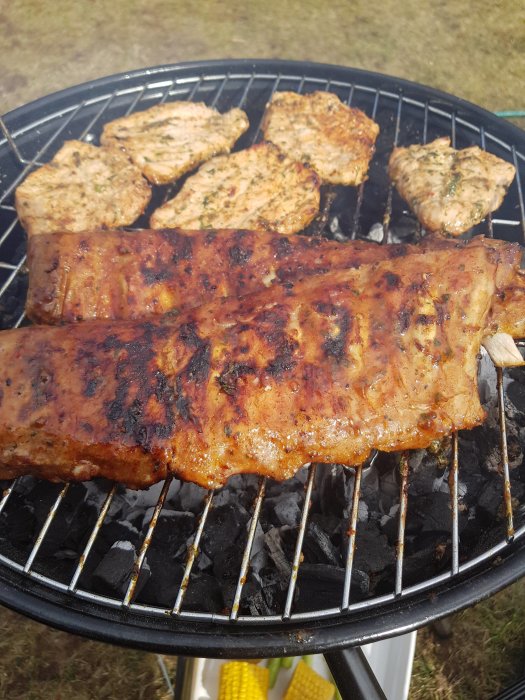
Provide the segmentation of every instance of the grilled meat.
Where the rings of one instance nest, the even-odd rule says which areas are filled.
[[[289,288],[294,281],[304,277],[410,255],[423,255],[433,250],[454,249],[460,255],[467,244],[463,241],[427,237],[418,245],[379,245],[362,241],[343,243],[302,236],[283,236],[266,232],[238,230],[198,231],[166,230],[144,230],[136,232],[113,231],[84,233],[80,236],[66,233],[34,237],[29,242],[28,264],[30,273],[26,310],[27,316],[37,323],[56,323],[98,319],[141,319],[165,313],[173,314],[223,296],[240,296],[274,286]],[[498,284],[498,295],[494,301],[494,313],[499,322],[505,319],[505,330],[515,337],[525,337],[525,320],[519,312],[521,300],[525,300],[525,278],[518,271],[521,254],[519,246],[477,236],[469,245],[483,247],[502,258],[517,271],[509,287]],[[517,303],[506,304],[512,297]]]
[[[80,141],[67,141],[50,162],[31,173],[16,190],[15,203],[19,219],[29,235],[66,231],[77,232],[96,227],[114,227],[132,224],[144,211],[151,197],[150,188],[137,167],[122,153],[115,149],[100,148]]]
[[[516,172],[513,165],[475,146],[461,150],[456,150],[450,146],[450,138],[443,137],[425,145],[413,145],[406,148],[395,148],[390,157],[388,171],[399,193],[407,202],[423,226],[430,231],[444,232],[457,236],[479,223],[491,212],[499,208]]]
[[[220,228],[246,228],[276,231],[285,235],[299,231],[308,225],[318,213],[320,200],[320,188],[317,176],[313,170],[287,157],[271,144],[257,144],[251,148],[228,155],[216,157],[201,166],[197,173],[189,177],[178,194],[154,212],[150,222],[152,228],[178,228],[197,229]]]
[[[365,180],[379,130],[379,126],[360,110],[344,105],[336,95],[328,92],[317,91],[306,95],[289,92],[276,92],[267,106],[263,120],[262,129],[265,139],[275,144],[290,157],[309,165],[318,173],[324,183],[347,185],[358,185]]]
[[[252,472],[286,480],[306,461],[335,462],[350,465],[361,463],[373,448],[389,451],[422,447],[453,430],[473,427],[482,421],[483,413],[476,390],[477,354],[489,326],[491,307],[499,285],[507,286],[515,273],[514,266],[487,246],[467,244],[459,256],[455,247],[311,277],[286,290],[277,287],[259,294],[217,301],[183,313],[177,321],[97,322],[56,327],[37,326],[7,331],[0,334],[0,479],[28,473],[54,480],[86,479],[100,475],[137,487],[144,487],[172,473],[210,488],[221,485],[233,473]]]
[[[203,103],[178,101],[170,103],[157,105],[147,110],[135,113],[115,120],[105,125],[101,138],[101,143],[122,148],[153,184],[165,184],[173,181],[215,155],[229,152],[237,140],[249,127],[248,118],[242,110],[235,108],[223,114]]]

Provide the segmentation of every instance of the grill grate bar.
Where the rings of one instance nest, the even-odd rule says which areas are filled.
[[[306,490],[300,525],[297,537],[291,574],[283,616],[283,620],[290,618],[294,595],[302,553],[302,548],[306,527],[309,510],[311,503],[311,498],[316,469],[316,464],[311,464],[309,468]]]
[[[513,163],[516,170],[516,181],[521,217],[522,236],[525,244],[525,206],[520,173],[516,150],[515,146],[512,146],[512,153]]]
[[[73,120],[76,115],[81,111],[85,105],[85,101],[82,101],[70,114],[67,119],[63,122],[33,158],[7,188],[0,197],[0,203],[2,203],[15,189],[18,185],[26,176],[35,163],[39,160],[40,156],[46,152],[49,147]]]
[[[396,566],[395,579],[395,596],[401,595],[403,588],[402,584],[405,540],[405,529],[407,510],[409,461],[407,452],[404,452],[401,456],[399,468],[401,477],[399,515]]]
[[[0,246],[2,245],[12,232],[13,230],[16,226],[19,220],[15,217],[12,222],[8,226],[0,237]]]
[[[508,542],[512,541],[514,537],[513,513],[509,469],[507,439],[505,408],[505,399],[503,381],[503,371],[501,367],[496,367],[497,377],[498,402],[500,431],[500,444],[502,464],[501,463],[504,480],[504,500],[506,519],[506,537]]]
[[[350,603],[351,580],[353,567],[353,563],[356,543],[356,535],[358,511],[361,486],[362,466],[356,468],[354,472],[354,486],[352,500],[351,512],[349,526],[347,533],[349,537],[348,542],[348,546],[343,593],[341,608],[341,612],[347,611],[349,607]]]
[[[80,135],[80,140],[84,140],[89,141],[90,139],[86,138],[98,120],[102,117],[109,107],[112,102],[115,98],[117,94],[117,91],[114,91],[106,100],[96,114],[91,120]]]
[[[3,493],[2,498],[0,501],[0,514],[2,513],[11,495],[20,479],[16,479],[10,483],[8,487],[4,489],[2,493]]]
[[[162,104],[166,102],[168,97],[170,96],[171,91],[175,85],[175,81],[171,81],[166,88],[162,96],[158,102],[158,104]]]
[[[358,233],[362,205],[364,197],[365,181],[363,181],[359,186],[357,192],[356,209],[355,209],[350,237],[351,240],[355,240]],[[375,94],[373,106],[371,114],[371,118],[375,121],[379,102],[380,91],[378,89]],[[348,103],[350,107],[354,86],[352,86]]]
[[[25,166],[28,162],[27,160],[23,158],[10,132],[5,124],[4,120],[0,116],[0,128],[13,152],[18,160]]]
[[[282,78],[281,74],[278,74],[275,78],[270,92],[270,96],[268,100],[269,102],[277,90]],[[260,134],[264,117],[264,111],[260,117],[256,131],[252,140],[252,145],[258,141]]]
[[[451,115],[451,146],[456,149],[456,113],[454,110]]]
[[[211,107],[215,108],[218,102],[224,91],[224,89],[230,77],[229,73],[227,73],[225,77],[222,80],[221,84],[214,97],[211,103]]]
[[[252,73],[243,92],[242,96],[238,104],[238,108],[243,108],[246,102],[247,97],[254,81],[255,75]]]
[[[0,289],[0,298],[1,298],[13,281],[16,276],[19,272],[23,265],[24,265],[28,256],[24,255],[20,262],[14,267],[10,267],[4,266],[8,269],[12,269],[12,273],[4,283]]]
[[[185,569],[174,606],[171,612],[174,615],[180,615],[182,605],[187,588],[188,587],[193,566],[199,550],[199,545],[212,502],[214,494],[212,490],[208,491],[204,503],[204,507],[194,539],[191,545],[188,549],[188,557]]]
[[[491,211],[487,216],[487,221],[488,235],[490,238],[494,238],[493,222],[492,213]],[[486,145],[485,128],[481,125],[480,132],[480,141],[482,150],[486,150]]]
[[[188,101],[192,101],[195,95],[200,88],[204,79],[201,75],[197,81],[196,80],[191,90],[188,95],[187,99]]]
[[[60,505],[63,501],[70,487],[70,483],[65,483],[49,512],[47,517],[38,535],[34,545],[30,553],[23,570],[25,573],[29,572],[52,522],[57,512]]]
[[[249,565],[250,558],[261,508],[265,493],[266,482],[266,478],[261,478],[252,516],[246,545],[244,549],[240,572],[239,573],[238,581],[230,616],[230,620],[235,621],[238,616],[241,597],[243,588],[246,582],[246,577]]]
[[[125,116],[127,116],[131,113],[135,111],[135,108],[138,103],[142,98],[146,90],[146,86],[144,85],[141,89],[135,96],[125,113]]]
[[[158,500],[148,527],[148,530],[135,561],[132,574],[128,586],[122,605],[122,606],[128,608],[133,597],[146,554],[151,542],[158,518],[163,507],[172,481],[172,476],[168,476],[165,480]]]
[[[424,107],[423,128],[423,132],[422,136],[423,144],[426,144],[428,140],[428,132],[429,110],[429,104],[428,99],[425,103]]]
[[[388,194],[383,219],[383,235],[381,243],[384,244],[388,243],[390,222],[391,218],[393,194],[394,188],[393,183],[390,182],[388,186]],[[403,100],[402,92],[398,97],[398,102],[396,114],[396,123],[393,144],[393,148],[397,147],[399,138]]]
[[[115,494],[117,486],[115,482],[109,491],[105,499],[102,507],[84,550],[80,557],[75,571],[68,588],[68,592],[75,592],[80,577],[84,569],[85,564],[89,555],[96,538],[99,533]]]
[[[459,507],[458,484],[458,444],[459,440],[457,430],[452,435],[452,457],[449,475],[449,489],[451,497],[452,527],[452,558],[451,571],[452,575],[458,574],[459,568],[459,530],[458,523]]]

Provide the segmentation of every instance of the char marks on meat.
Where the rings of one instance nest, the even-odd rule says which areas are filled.
[[[220,297],[240,296],[274,287],[287,294],[298,279],[339,269],[353,269],[361,265],[410,256],[422,256],[436,250],[455,250],[460,257],[466,245],[466,241],[426,237],[419,245],[379,245],[362,241],[343,243],[296,235],[285,237],[275,233],[241,230],[186,231],[180,230],[143,230],[135,232],[113,231],[84,233],[80,236],[64,233],[38,236],[30,239],[28,248],[29,286],[26,307],[27,316],[37,323],[57,323],[104,319],[142,319],[168,313],[172,315]],[[481,246],[491,255],[514,267],[515,273],[510,281],[496,279],[497,291],[492,311],[497,327],[516,338],[525,337],[525,320],[521,311],[525,298],[525,276],[519,272],[520,250],[517,245],[477,236],[468,246]],[[400,329],[408,323],[407,309],[400,311],[399,321]],[[387,280],[387,288],[395,289],[397,277],[394,272]]]
[[[415,145],[395,148],[390,157],[388,168],[389,175],[401,196],[408,204],[426,230],[443,232],[458,236],[482,221],[489,213],[499,208],[516,172],[513,165],[475,146],[460,150],[453,149],[447,136],[425,145]]]
[[[95,228],[107,228],[130,225],[143,213],[150,200],[151,192],[139,169],[129,161],[128,157],[117,149],[101,148],[79,141],[67,141],[51,161],[30,174],[16,190],[15,203],[19,219],[29,235],[50,233],[58,231],[78,232]]]
[[[278,287],[241,298],[216,301],[183,313],[179,319],[135,322],[97,322],[57,327],[33,327],[4,331],[0,337],[0,383],[3,393],[0,409],[0,479],[28,472],[48,479],[65,480],[103,476],[137,487],[146,486],[172,473],[207,487],[219,486],[234,473],[251,472],[286,480],[308,461],[360,464],[373,448],[388,451],[423,447],[452,431],[480,424],[484,416],[477,393],[477,354],[488,328],[495,332],[492,306],[498,289],[515,275],[515,264],[474,240],[458,253],[455,247],[428,251],[424,256],[407,256],[305,279],[286,292]]]
[[[263,143],[235,153],[214,158],[201,166],[197,173],[189,177],[178,194],[155,211],[150,220],[151,228],[176,228],[197,229],[220,228],[239,228],[277,231],[282,234],[290,234],[300,231],[312,221],[319,211],[320,197],[319,179],[312,169],[289,158],[273,145]]]
[[[265,139],[275,144],[290,157],[307,164],[315,170],[324,183],[347,185],[358,185],[366,179],[369,164],[374,152],[375,142],[379,132],[379,126],[360,110],[343,104],[336,94],[321,91],[317,91],[303,96],[293,92],[276,92],[267,106],[263,122],[262,129]]]
[[[219,154],[228,153],[239,138],[249,127],[248,118],[242,110],[235,108],[223,114],[203,103],[178,101],[155,106],[112,121],[105,125],[101,138],[101,144],[122,148],[153,184],[163,184],[172,182],[210,158]]]

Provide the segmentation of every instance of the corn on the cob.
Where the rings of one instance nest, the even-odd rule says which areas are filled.
[[[224,664],[221,668],[219,691],[219,696],[218,700],[267,700],[269,676],[268,669],[263,667],[240,661],[232,661]]]
[[[299,661],[285,695],[283,700],[333,700],[335,689],[334,685],[323,678],[312,669],[303,661]]]

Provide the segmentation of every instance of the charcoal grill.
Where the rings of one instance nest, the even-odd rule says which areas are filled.
[[[290,565],[290,578],[277,614],[251,614],[242,604],[259,518],[269,485],[265,478],[256,482],[232,599],[226,609],[210,613],[205,604],[185,607],[208,521],[218,495],[209,491],[203,500],[188,550],[182,579],[169,606],[140,602],[140,579],[156,527],[175,481],[165,481],[134,558],[134,565],[121,596],[105,595],[83,584],[83,576],[103,527],[110,521],[122,489],[116,485],[101,484],[104,494],[80,553],[74,554],[69,579],[60,578],[46,560],[46,543],[59,513],[67,508],[75,486],[34,484],[37,506],[46,511],[26,548],[21,550],[9,533],[0,542],[0,602],[52,626],[101,640],[167,653],[220,657],[284,656],[337,650],[404,633],[481,600],[518,579],[525,571],[525,529],[512,501],[505,413],[505,371],[496,369],[504,528],[474,553],[461,552],[458,522],[461,500],[458,490],[459,459],[458,436],[453,434],[448,478],[450,497],[449,564],[445,570],[408,585],[404,580],[405,518],[410,507],[408,455],[399,459],[399,502],[395,567],[392,587],[362,599],[354,599],[351,586],[357,533],[362,470],[346,470],[353,478],[353,489],[348,501],[348,536],[339,604],[327,606],[320,600],[314,609],[299,611],[295,608],[297,583],[302,561],[302,549],[317,472],[325,467],[313,464],[306,467],[300,520]],[[230,61],[163,66],[105,78],[51,95],[6,114],[0,121],[0,296],[2,329],[27,324],[23,309],[26,288],[25,237],[14,210],[14,189],[30,171],[51,159],[65,139],[75,138],[97,143],[104,122],[164,101],[199,100],[223,110],[237,105],[247,111],[251,126],[235,148],[240,149],[260,139],[260,123],[265,104],[276,90],[310,91],[327,90],[336,93],[345,103],[362,109],[380,124],[381,130],[368,181],[355,190],[327,193],[323,235],[348,238],[365,237],[372,231],[388,240],[413,221],[386,178],[386,161],[393,146],[426,141],[448,134],[456,148],[476,144],[515,164],[517,176],[501,209],[472,232],[525,243],[525,213],[522,183],[525,177],[525,136],[522,131],[471,104],[438,91],[382,75],[335,66],[277,61]],[[0,505],[0,516],[11,512],[28,483],[23,478],[6,485]],[[18,525],[22,514],[8,521]],[[147,218],[137,221],[137,228],[146,224]],[[158,196],[170,196],[169,188]]]

